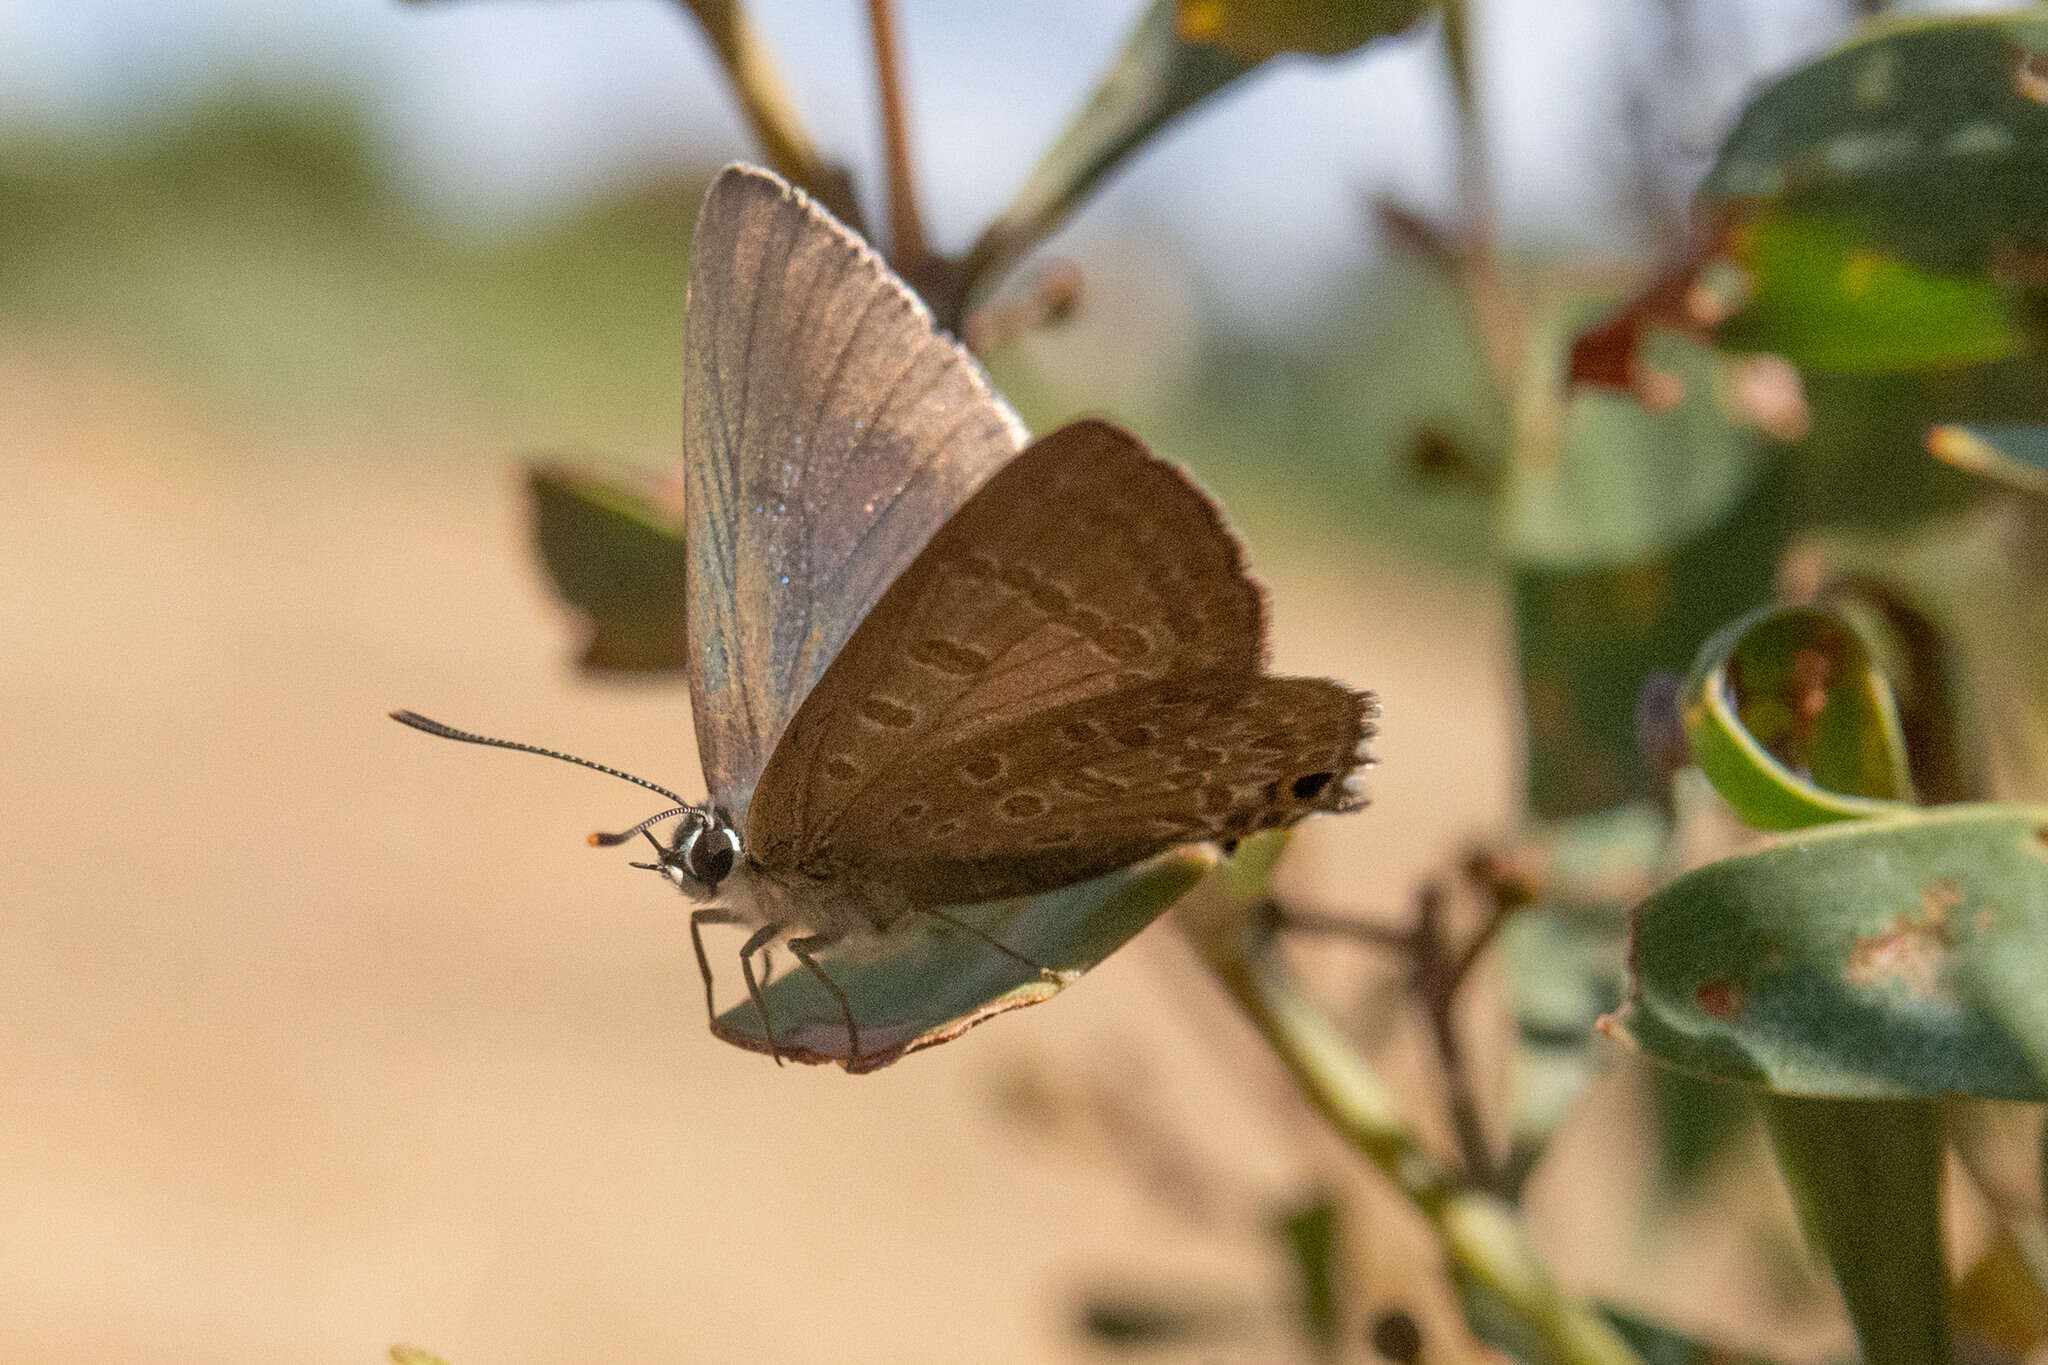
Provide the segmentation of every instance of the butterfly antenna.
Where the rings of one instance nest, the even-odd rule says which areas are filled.
[[[687,814],[694,808],[687,804],[657,814],[624,831],[614,833],[594,832],[588,836],[588,841],[592,846],[609,847],[629,842],[631,838],[648,830],[654,825],[675,816]],[[656,847],[659,852],[666,853],[657,842]]]
[[[691,803],[676,793],[637,776],[571,754],[513,741],[488,737],[446,726],[409,710],[400,709],[389,713],[392,719],[428,734],[457,741],[532,753],[589,768],[630,782],[677,802],[680,809],[689,809]],[[678,812],[671,811],[655,819],[663,819]],[[636,830],[620,836],[620,840],[627,838]],[[598,836],[593,836],[593,842],[599,842]]]

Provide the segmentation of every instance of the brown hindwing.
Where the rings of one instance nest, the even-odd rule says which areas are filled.
[[[746,827],[750,857],[776,875],[885,881],[916,899],[942,903],[1033,893],[1086,879],[1183,842],[1237,836],[1345,804],[1344,784],[1365,733],[1365,698],[1331,682],[1262,678],[1263,605],[1213,504],[1175,467],[1151,456],[1133,436],[1103,422],[1083,421],[1054,432],[1015,458],[968,500],[877,603],[792,720],[759,782]]]

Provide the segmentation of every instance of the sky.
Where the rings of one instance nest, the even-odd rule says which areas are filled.
[[[461,227],[488,230],[546,219],[595,194],[680,166],[749,155],[749,142],[702,40],[678,7],[664,0],[118,0],[0,0],[0,126],[107,128],[160,116],[227,83],[340,91],[362,101],[392,171],[435,212]],[[1206,295],[1245,320],[1280,325],[1312,315],[1325,284],[1374,250],[1365,196],[1385,193],[1432,213],[1449,207],[1452,121],[1438,38],[1431,28],[1335,61],[1280,61],[1186,120],[1108,186],[1071,229],[1075,236],[1161,230],[1184,250]],[[997,210],[1114,55],[1142,0],[901,0],[899,10],[929,232],[957,249]],[[1615,180],[1621,119],[1616,73],[1654,65],[1657,40],[1636,0],[1499,0],[1479,7],[1486,124],[1504,216],[1514,235],[1616,249]],[[1751,82],[1834,43],[1843,32],[1844,0],[1690,0],[1705,20],[1712,69],[1662,108],[1656,136],[1696,174]],[[872,192],[880,144],[863,7],[854,0],[755,0],[752,9],[785,68],[815,137]],[[1286,270],[1259,271],[1263,259],[1286,260]]]

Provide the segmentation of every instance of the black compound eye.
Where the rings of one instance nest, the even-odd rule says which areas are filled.
[[[685,853],[685,866],[690,875],[707,886],[716,886],[731,873],[736,857],[735,841],[727,831],[714,829],[705,831],[693,839]]]

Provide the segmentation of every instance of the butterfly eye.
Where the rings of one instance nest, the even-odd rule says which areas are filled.
[[[736,858],[737,840],[729,830],[711,828],[691,839],[684,855],[685,866],[690,875],[708,887],[715,887],[731,873]]]

